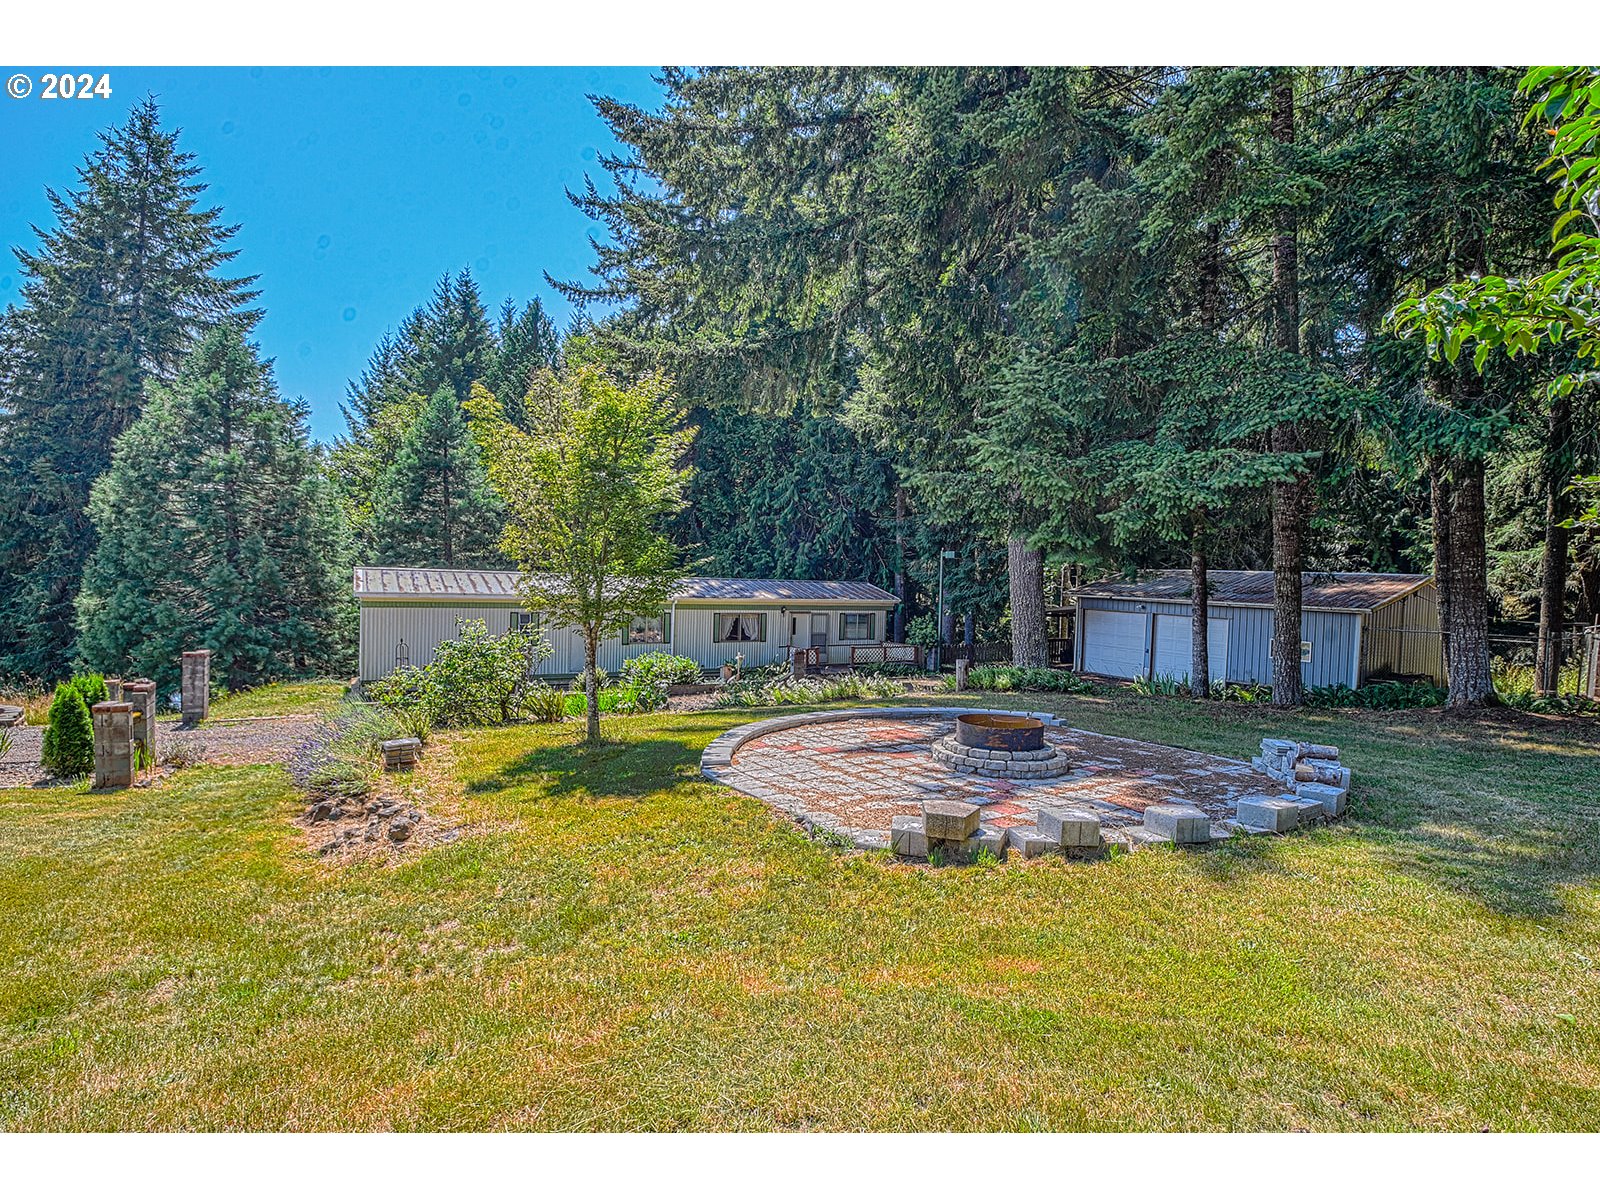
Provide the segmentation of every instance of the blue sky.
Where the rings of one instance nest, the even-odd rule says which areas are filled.
[[[11,67],[32,74],[36,86],[28,99],[0,98],[0,237],[7,248],[0,266],[0,304],[16,302],[20,280],[11,246],[36,244],[30,226],[50,219],[44,186],[71,187],[83,156],[96,146],[95,131],[123,121],[131,104],[149,92],[159,98],[167,125],[182,128],[181,145],[197,155],[211,200],[237,225],[238,272],[259,275],[265,316],[256,333],[286,395],[301,395],[311,404],[313,434],[327,440],[343,428],[338,408],[347,379],[358,373],[379,337],[425,299],[440,274],[470,266],[492,313],[508,295],[520,303],[537,294],[561,325],[569,310],[542,277],[579,278],[592,261],[586,237],[603,233],[566,201],[613,143],[584,95],[596,92],[650,105],[660,94],[647,68],[111,68],[111,99],[41,100],[37,69]]]

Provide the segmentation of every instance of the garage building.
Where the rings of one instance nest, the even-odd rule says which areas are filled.
[[[1374,678],[1426,678],[1442,684],[1444,677],[1436,589],[1430,575],[1410,574],[1306,572],[1303,578],[1302,657],[1303,683],[1309,687],[1343,685],[1355,688]],[[1076,670],[1122,679],[1168,677],[1187,681],[1191,664],[1191,576],[1187,571],[1148,572],[1135,580],[1111,580],[1084,585],[1076,591],[1077,621]],[[1271,683],[1273,576],[1270,571],[1210,571],[1209,575],[1208,640],[1210,669],[1215,682]]]

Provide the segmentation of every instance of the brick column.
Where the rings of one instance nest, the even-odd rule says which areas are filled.
[[[802,648],[794,648],[791,652],[791,664],[792,676],[797,679],[805,677],[807,673],[807,651]]]
[[[94,770],[93,787],[98,788],[125,788],[132,785],[134,777],[134,759],[131,733],[133,706],[127,703],[106,701],[93,705],[92,714],[94,745]]]
[[[107,699],[112,702],[121,702],[123,698],[123,681],[119,678],[106,678],[105,682],[107,690]]]
[[[144,679],[122,681],[122,689],[125,700],[133,709],[131,736],[134,743],[143,747],[145,761],[152,769],[156,762],[155,718],[156,698],[156,686],[153,681]]]
[[[181,710],[183,723],[190,725],[196,724],[206,719],[209,713],[210,650],[183,652],[181,678]]]

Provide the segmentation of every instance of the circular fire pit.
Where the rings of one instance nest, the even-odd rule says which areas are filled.
[[[964,747],[1015,752],[1036,751],[1044,748],[1044,724],[1036,718],[1021,716],[1016,717],[991,714],[973,714],[957,717],[955,735],[957,742]]]
[[[1054,778],[1071,771],[1071,764],[1065,751],[1045,743],[1043,722],[1036,718],[1020,715],[982,713],[961,715],[956,719],[954,733],[935,740],[928,750],[934,759],[959,772],[1021,780]]]

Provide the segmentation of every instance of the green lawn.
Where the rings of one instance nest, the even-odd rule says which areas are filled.
[[[348,683],[331,680],[314,680],[300,682],[276,683],[233,693],[225,692],[213,699],[208,717],[214,720],[328,713],[335,709],[348,690]]]
[[[575,723],[453,736],[461,808],[478,832],[390,865],[329,866],[313,857],[292,823],[298,798],[278,768],[196,768],[156,790],[96,795],[71,790],[0,793],[0,1126],[12,1129],[204,1128],[755,1129],[1595,1128],[1600,1125],[1600,733],[1526,718],[1463,724],[1433,716],[1308,714],[1280,722],[1265,711],[1130,697],[1083,700],[1029,696],[984,701],[1059,708],[1074,725],[1244,756],[1266,732],[1338,742],[1356,773],[1353,820],[1298,836],[1242,840],[1199,854],[1153,851],[1091,864],[1060,861],[936,871],[817,846],[757,802],[697,778],[700,748],[749,714],[711,712],[606,721],[617,743],[580,752]]]

